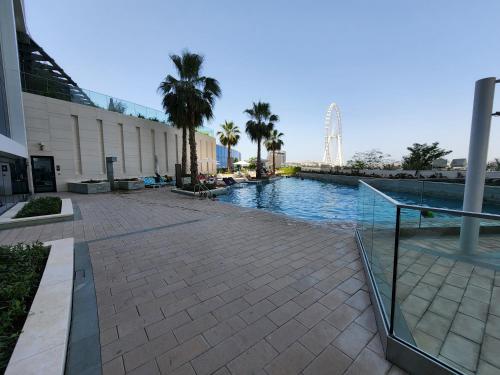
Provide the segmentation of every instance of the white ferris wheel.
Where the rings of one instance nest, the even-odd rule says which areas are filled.
[[[325,143],[324,148],[323,163],[330,165],[343,167],[343,161],[344,163],[342,145],[342,129],[340,109],[335,102],[330,104],[326,113],[325,122]],[[332,159],[331,150],[331,146],[332,140],[335,140],[335,159]]]

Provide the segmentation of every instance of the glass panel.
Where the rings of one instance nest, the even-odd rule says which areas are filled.
[[[442,213],[431,210],[420,210],[403,208],[401,212],[401,227],[399,241],[398,276],[397,281],[397,299],[395,319],[395,335],[454,368],[465,373],[480,373],[479,368],[486,367],[494,373],[500,373],[500,361],[498,361],[500,310],[500,220],[494,218],[482,219],[465,216],[461,213]]]
[[[99,108],[141,118],[150,119],[148,120],[161,122],[169,126],[172,126],[168,121],[168,116],[162,111],[147,107],[121,99],[78,87],[72,85],[63,81],[58,81],[22,72],[21,79],[23,91],[85,105],[93,106]],[[214,138],[214,129],[203,126],[197,129],[199,133],[208,135]]]
[[[394,255],[396,215],[396,205],[381,194],[362,183],[361,182],[359,190],[358,219],[358,223],[357,227],[370,268],[381,299],[387,324],[390,322],[393,265]]]

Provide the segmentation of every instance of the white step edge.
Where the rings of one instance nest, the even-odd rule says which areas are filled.
[[[51,247],[46,266],[42,278],[26,320],[6,370],[5,375],[28,375],[32,374],[57,375],[64,374],[71,319],[74,266],[74,238],[68,238],[43,243]]]
[[[57,214],[39,216],[23,218],[13,218],[28,202],[20,202],[0,216],[0,229],[19,227],[29,225],[49,223],[73,219],[74,214],[71,199],[67,198],[61,200],[62,202],[61,209],[61,213]]]

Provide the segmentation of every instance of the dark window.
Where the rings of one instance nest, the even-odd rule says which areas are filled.
[[[10,131],[9,127],[7,107],[5,87],[5,83],[3,67],[2,49],[0,43],[0,134],[5,136],[10,137]]]

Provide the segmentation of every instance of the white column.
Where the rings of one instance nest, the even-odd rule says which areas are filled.
[[[464,197],[463,210],[471,212],[481,212],[483,199],[485,180],[487,159],[491,122],[491,116],[492,112],[496,78],[490,77],[476,81],[475,89],[472,120],[470,138],[468,160]],[[469,217],[463,217],[460,235],[460,248],[463,253],[472,254],[476,248],[479,239],[480,219]]]

